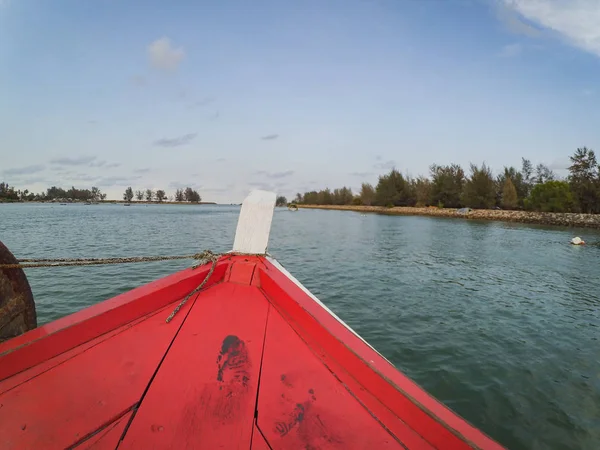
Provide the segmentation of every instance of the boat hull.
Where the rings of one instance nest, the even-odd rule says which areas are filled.
[[[194,289],[208,273],[209,266],[185,270],[33,330],[0,345],[0,442],[9,442],[8,448],[102,448],[279,448],[491,448],[502,447],[447,408],[406,377],[308,291],[276,261],[268,257],[229,255],[220,258],[206,287],[189,300],[168,324],[165,320],[181,299]]]

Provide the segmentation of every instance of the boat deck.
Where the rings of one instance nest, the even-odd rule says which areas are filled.
[[[268,449],[501,448],[497,444],[454,414],[393,368],[385,359],[316,301],[272,262],[263,258],[234,256],[220,260],[207,288],[191,298],[169,324],[164,321],[181,299],[206,276],[208,267],[183,271],[0,344],[0,441],[2,448],[148,449],[155,448],[192,449]]]

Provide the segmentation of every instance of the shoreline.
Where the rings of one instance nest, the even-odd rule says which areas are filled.
[[[177,202],[165,201],[161,202],[151,201],[136,201],[128,202],[121,200],[102,200],[90,204],[89,206],[105,204],[126,204],[135,205],[137,204],[162,205],[220,205],[215,202]],[[84,205],[88,203],[87,201],[68,201],[64,202],[54,201],[0,201],[0,204],[60,204],[65,203],[70,205],[73,204],[82,204]]]
[[[459,213],[458,209],[452,208],[422,207],[394,207],[390,208],[373,206],[343,205],[306,205],[296,204],[301,209],[315,209],[349,211],[390,215],[426,216],[433,217],[443,217],[459,219],[510,222],[567,227],[600,229],[600,214],[557,213],[505,210],[471,210],[466,213]]]

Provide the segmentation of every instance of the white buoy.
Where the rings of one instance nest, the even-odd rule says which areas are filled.
[[[586,243],[579,237],[574,237],[571,241],[572,244],[575,245],[582,245]]]

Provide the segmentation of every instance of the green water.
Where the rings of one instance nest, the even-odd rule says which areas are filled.
[[[299,280],[388,359],[445,404],[504,445],[516,449],[600,449],[600,246],[575,247],[567,243],[577,233],[587,241],[600,241],[599,233],[498,223],[415,217],[364,216],[353,212],[278,209],[274,217],[270,251]],[[100,257],[191,253],[204,249],[227,252],[232,244],[240,207],[202,206],[42,205],[0,205],[0,239],[19,257]],[[28,275],[36,301],[40,325],[190,265],[185,261],[77,268],[30,269]]]

